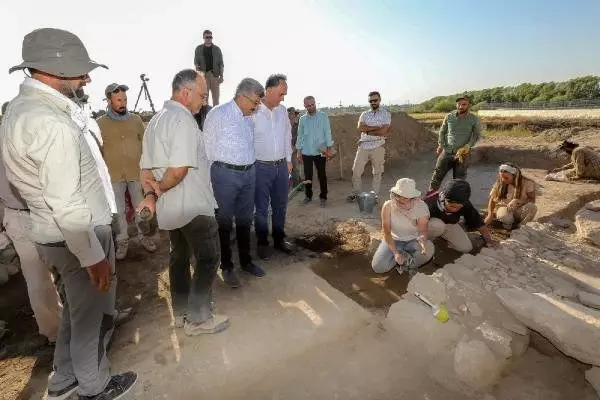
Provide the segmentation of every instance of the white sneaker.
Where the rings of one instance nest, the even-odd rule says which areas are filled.
[[[117,242],[116,251],[116,255],[115,253],[116,260],[123,260],[126,258],[128,250],[128,241],[119,241],[121,242]]]
[[[157,246],[155,242],[153,240],[146,236],[139,236],[139,241],[144,249],[149,252],[151,253],[156,251],[157,250]]]
[[[184,326],[184,331],[187,336],[194,336],[204,334],[211,334],[221,332],[229,327],[229,317],[222,315],[218,314],[214,314],[211,318],[203,322],[198,324],[189,322],[186,319]]]

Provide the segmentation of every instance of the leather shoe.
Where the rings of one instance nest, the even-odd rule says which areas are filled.
[[[229,287],[233,288],[237,288],[241,285],[239,280],[235,272],[232,267],[232,269],[223,269],[222,272],[222,276],[223,280]]]
[[[257,247],[257,254],[260,259],[265,260],[269,259],[271,255],[271,250],[268,245],[260,245],[258,246]]]
[[[292,244],[286,241],[281,241],[283,242],[275,243],[274,248],[284,253],[289,255],[294,253],[294,248]]]
[[[249,263],[241,267],[241,269],[257,277],[261,277],[265,276],[266,273],[263,269],[252,262]]]

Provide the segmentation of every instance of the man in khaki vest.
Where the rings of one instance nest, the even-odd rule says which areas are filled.
[[[103,139],[103,153],[111,178],[116,201],[119,224],[117,235],[116,260],[122,260],[127,256],[129,238],[127,230],[128,226],[126,215],[125,196],[127,190],[134,208],[143,200],[142,190],[139,180],[139,163],[141,155],[144,130],[144,124],[139,116],[128,112],[127,107],[127,97],[126,93],[129,88],[122,84],[112,83],[106,87],[105,94],[108,105],[106,114],[97,120]],[[154,252],[157,247],[153,241],[142,234],[142,230],[138,227],[138,233],[140,244],[149,252]]]

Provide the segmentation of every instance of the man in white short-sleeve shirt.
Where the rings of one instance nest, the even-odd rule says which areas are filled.
[[[353,166],[353,192],[346,198],[350,202],[356,201],[357,195],[361,192],[362,182],[361,177],[368,161],[371,161],[373,178],[372,181],[372,190],[378,194],[381,186],[381,178],[384,170],[385,154],[385,140],[389,133],[389,129],[391,124],[391,115],[388,110],[380,106],[381,98],[380,93],[375,91],[368,94],[371,111],[365,111],[360,115],[357,128],[361,134]]]
[[[154,116],[147,126],[142,144],[141,171],[141,180],[145,198],[137,208],[138,212],[146,208],[152,212],[156,212],[159,228],[169,230],[170,246],[169,278],[175,327],[183,327],[186,335],[195,335],[220,332],[229,326],[228,317],[213,313],[212,287],[220,262],[218,226],[215,216],[216,203],[210,181],[209,164],[200,131],[193,115],[199,112],[207,97],[207,89],[205,80],[201,73],[189,69],[178,72],[173,79],[171,100],[166,101],[162,110]],[[195,259],[193,282],[189,270],[192,251]]]

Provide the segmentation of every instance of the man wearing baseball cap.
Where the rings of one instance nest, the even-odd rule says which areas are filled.
[[[116,240],[116,260],[122,260],[126,257],[129,243],[128,226],[126,214],[126,192],[128,192],[134,209],[143,199],[142,188],[140,182],[139,166],[142,150],[142,141],[145,127],[140,117],[127,111],[127,97],[128,85],[113,83],[106,86],[105,93],[107,104],[106,114],[97,119],[103,139],[103,153],[110,175],[117,205],[118,225]],[[143,234],[143,230],[138,225],[138,241],[147,252],[155,252],[157,247],[153,240]]]
[[[479,139],[481,135],[481,125],[478,117],[469,111],[470,107],[470,99],[465,95],[456,98],[456,110],[446,115],[439,132],[437,152],[437,162],[430,183],[429,191],[432,192],[438,190],[446,174],[451,170],[453,171],[453,179],[466,179],[468,163],[468,158],[471,149]]]
[[[92,81],[88,74],[97,67],[107,67],[91,60],[85,47],[79,38],[72,33],[59,29],[43,28],[32,31],[24,37],[22,50],[23,62],[8,71],[24,70],[28,73],[0,128],[0,142],[8,179],[27,203],[31,217],[31,236],[43,261],[56,268],[60,277],[59,292],[63,301],[63,313],[54,355],[53,370],[48,382],[48,400],[64,399],[77,390],[81,399],[110,400],[119,399],[132,388],[138,377],[133,371],[111,376],[106,350],[114,325],[116,284],[114,262],[114,245],[111,228],[111,211],[96,164],[89,146],[83,135],[86,124],[85,112],[74,102],[77,91]]]

